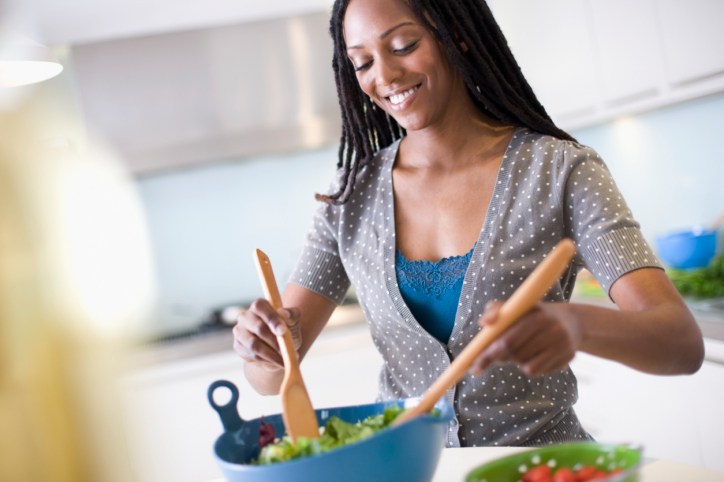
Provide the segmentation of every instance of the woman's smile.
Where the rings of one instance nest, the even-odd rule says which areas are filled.
[[[401,110],[414,101],[415,94],[418,90],[420,88],[420,84],[413,87],[403,91],[399,93],[395,93],[390,95],[384,98],[392,105],[393,109],[397,110]]]

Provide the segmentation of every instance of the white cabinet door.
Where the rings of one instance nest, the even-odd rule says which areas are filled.
[[[659,93],[663,78],[662,57],[656,20],[655,0],[590,0],[593,27],[592,31],[597,57],[597,63],[603,100],[606,104],[613,105],[628,101],[655,96]]]
[[[697,382],[695,389],[692,394],[693,404],[688,410],[692,417],[696,419],[701,441],[700,442],[704,467],[718,470],[724,472],[724,461],[722,457],[724,446],[722,439],[724,432],[724,364],[709,361],[705,361],[700,371],[696,374]]]
[[[585,428],[600,442],[629,442],[643,445],[645,457],[666,459],[724,472],[721,437],[724,432],[724,364],[714,361],[705,361],[702,367],[696,374],[688,376],[657,376],[641,373],[623,365],[579,352],[571,365],[579,381],[579,401],[574,407]],[[712,342],[707,341],[707,353]]]
[[[543,2],[536,0],[498,0],[488,2],[524,74],[539,99],[556,123],[594,111],[598,95],[598,90],[594,65],[591,33],[586,4],[578,0],[551,0]]]
[[[607,120],[620,115],[645,111],[724,90],[724,4],[723,0],[549,0],[487,0],[524,74],[541,102],[556,123],[565,129],[576,128]]]
[[[657,6],[668,80],[674,84],[684,84],[724,72],[724,0],[657,0]]]
[[[585,354],[579,352],[571,365],[579,381],[579,401],[574,407],[583,425],[601,443],[631,443],[643,445],[645,457],[666,459],[693,465],[702,465],[699,437],[695,419],[692,414],[691,393],[696,380],[691,377],[663,377],[644,374],[617,363]]]

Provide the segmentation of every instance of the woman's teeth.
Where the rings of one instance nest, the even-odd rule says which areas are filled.
[[[414,92],[417,88],[418,87],[413,87],[408,90],[398,94],[391,95],[389,98],[390,102],[394,105],[397,105],[401,103]]]

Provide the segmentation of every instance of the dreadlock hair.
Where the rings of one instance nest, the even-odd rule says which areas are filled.
[[[535,131],[567,140],[576,141],[572,136],[555,125],[527,82],[485,0],[407,0],[425,26],[436,36],[457,72],[461,76],[474,103],[486,117],[511,125],[527,127]],[[406,132],[396,121],[364,94],[359,86],[353,66],[347,57],[343,28],[343,20],[350,0],[335,0],[332,10],[329,29],[334,45],[333,66],[342,120],[342,127],[337,166],[341,171],[340,185],[337,192],[328,195],[316,194],[318,200],[337,205],[344,204],[353,192],[355,179],[361,167],[380,149],[403,137]]]

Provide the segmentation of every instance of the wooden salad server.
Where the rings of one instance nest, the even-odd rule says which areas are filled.
[[[288,434],[294,443],[298,437],[319,438],[319,428],[316,416],[301,374],[297,353],[294,347],[291,332],[287,329],[283,335],[276,335],[284,363],[284,376],[281,386],[280,393],[282,408],[282,417]],[[267,299],[276,311],[283,307],[282,301],[269,258],[263,251],[256,249],[254,255],[258,271]]]
[[[417,405],[405,410],[394,420],[393,425],[398,425],[415,417],[430,412],[438,401],[442,398],[447,390],[459,382],[468,370],[477,356],[523,315],[533,308],[562,274],[575,253],[575,246],[572,240],[565,238],[548,254],[511,296],[500,308],[497,321],[492,325],[484,327],[461,352],[423,395]]]

